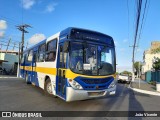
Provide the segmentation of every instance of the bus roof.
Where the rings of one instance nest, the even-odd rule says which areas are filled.
[[[43,40],[40,42],[29,48],[24,51],[25,52],[36,47],[37,46],[38,46],[44,43],[54,37],[54,36],[59,34],[60,37],[70,35],[72,31],[73,30],[77,30],[86,32],[95,33],[99,35],[101,35],[109,38],[112,39],[112,37],[103,33],[92,30],[80,28],[73,27],[69,27],[65,29],[60,32],[57,33],[51,36],[44,40]]]
[[[60,36],[66,34],[70,34],[73,29],[85,31],[96,33],[101,35],[105,35],[104,36],[112,38],[112,37],[106,34],[96,31],[82,28],[73,27],[69,27],[65,29],[60,32]]]

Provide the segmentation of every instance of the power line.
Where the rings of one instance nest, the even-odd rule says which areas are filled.
[[[138,32],[140,19],[141,11],[142,4],[142,0],[138,0],[137,3],[137,8],[136,21],[136,26],[134,38],[133,50],[132,59],[132,69],[133,75],[132,76],[132,80],[134,80],[134,64],[135,50],[137,40],[137,36]]]
[[[146,0],[144,9],[144,13],[143,14],[141,26],[139,34],[138,43],[137,43],[138,45],[141,38],[141,35],[143,31],[145,24],[148,12],[150,1],[148,3],[148,7],[147,4],[147,0]],[[145,16],[146,16],[146,17],[145,18]]]
[[[13,23],[11,24],[16,23],[20,23],[20,21],[15,20],[11,18],[7,17],[3,15],[0,15],[0,17],[4,19],[8,19],[7,22],[9,21]]]
[[[128,0],[127,1],[127,5],[128,17],[128,40],[129,38],[129,7]]]
[[[6,37],[2,38],[0,38],[0,42],[5,42],[7,41],[2,41],[1,39],[5,40],[9,40],[7,39],[9,38],[13,38],[8,36],[8,38]],[[13,44],[16,42],[21,42],[13,39],[11,40],[14,41],[10,43]]]
[[[2,45],[7,47],[8,45],[0,43],[1,47]],[[10,45],[8,46],[10,47],[14,47],[15,46]],[[16,48],[20,48],[16,46],[15,47]]]
[[[10,43],[11,39],[12,38],[10,38],[7,45],[6,49],[6,53],[8,51],[8,47]]]
[[[138,39],[137,44],[139,47],[139,44],[141,37],[145,24],[146,20],[149,7],[150,1],[149,2],[146,0],[145,3],[143,12],[141,25]],[[135,53],[135,57],[138,51],[138,48],[137,48]]]
[[[144,10],[142,18],[142,21],[139,34],[138,40],[138,42],[141,36],[142,29],[142,25],[144,29],[143,23],[144,25],[144,18],[146,11],[147,4],[147,0],[146,0]]]
[[[135,49],[137,38],[138,30],[139,26],[140,16],[141,12],[142,0],[139,0],[137,3],[137,15],[136,26],[134,39],[133,50],[133,60],[132,58],[133,62],[134,64],[134,59]]]
[[[22,21],[14,20],[13,18],[7,17],[3,15],[0,15],[2,18],[6,18],[4,20],[8,21],[6,22],[13,25],[14,25],[14,26],[18,23],[22,23],[23,25],[23,17],[24,19],[23,15],[24,17],[23,8],[22,11]],[[42,30],[40,30],[34,27],[32,31],[38,32]],[[27,24],[32,24],[30,23],[29,23]],[[13,26],[11,27],[14,28]]]

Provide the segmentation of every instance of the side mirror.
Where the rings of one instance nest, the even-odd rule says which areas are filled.
[[[69,41],[66,41],[63,46],[63,50],[65,53],[68,52],[69,48]]]

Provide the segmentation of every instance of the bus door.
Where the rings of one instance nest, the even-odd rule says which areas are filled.
[[[23,54],[23,56],[21,60],[20,59],[19,57],[20,62],[19,65],[20,65],[19,68],[21,66],[22,69],[20,69],[20,73],[24,78],[25,76],[25,64],[26,58],[26,54]]]
[[[34,84],[38,86],[38,81],[36,80],[37,78],[36,65],[36,51],[34,51],[33,54],[32,67],[32,75],[31,80]]]
[[[65,98],[66,94],[66,79],[67,81],[66,76],[66,65],[67,57],[67,53],[64,53],[63,48],[63,44],[60,44],[59,49],[59,60],[56,62],[60,62],[58,64],[57,70],[58,68],[57,72],[58,70],[57,75],[57,79],[58,77],[57,81],[56,85],[57,83],[57,88],[56,91],[57,89],[57,94],[62,97]]]

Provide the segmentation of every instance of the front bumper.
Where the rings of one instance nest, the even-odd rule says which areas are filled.
[[[71,101],[82,100],[94,98],[107,96],[110,95],[114,95],[116,92],[116,85],[112,88],[101,90],[76,90],[71,87],[67,87],[66,90],[66,101],[69,101],[67,102]]]

